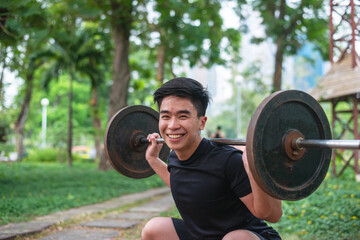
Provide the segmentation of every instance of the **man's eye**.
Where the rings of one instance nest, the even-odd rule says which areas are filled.
[[[188,117],[186,115],[182,115],[178,118],[182,119],[186,119]]]
[[[161,119],[169,119],[169,116],[165,115],[161,116]]]

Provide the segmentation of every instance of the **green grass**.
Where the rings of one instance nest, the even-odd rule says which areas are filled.
[[[53,212],[103,201],[126,194],[137,192],[156,187],[165,186],[158,177],[154,176],[144,179],[132,179],[125,177],[113,170],[104,172],[97,170],[96,164],[86,163],[75,163],[73,167],[69,168],[66,164],[52,163],[0,163],[0,225],[6,224],[12,222],[16,222],[28,220],[34,217],[48,214]]]
[[[290,240],[316,240],[320,239],[335,240],[355,240],[360,239],[360,183],[355,181],[352,169],[340,178],[333,178],[328,175],[324,181],[316,191],[308,197],[299,201],[282,201],[283,211],[283,215],[280,221],[275,224],[269,224],[279,232],[283,239]],[[163,213],[162,216],[180,217],[176,207],[170,211]]]
[[[354,173],[349,167],[348,170],[341,178],[332,178],[329,173],[325,180],[313,194],[306,198],[299,201],[283,201],[283,216],[280,222],[271,225],[280,232],[282,236],[298,236],[294,239],[349,239],[360,239],[360,183],[355,181]]]

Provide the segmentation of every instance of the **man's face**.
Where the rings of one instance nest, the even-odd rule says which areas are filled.
[[[172,96],[168,96],[163,99],[160,108],[159,130],[162,137],[165,141],[169,148],[175,150],[180,160],[186,160],[191,156],[198,146],[201,141],[201,137],[200,130],[204,129],[207,118],[204,116],[198,118],[196,109],[189,99]]]

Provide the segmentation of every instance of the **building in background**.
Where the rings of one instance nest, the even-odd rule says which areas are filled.
[[[283,84],[283,89],[295,89],[303,91],[310,93],[324,74],[329,68],[330,64],[328,61],[324,61],[319,51],[315,49],[314,45],[308,43],[301,48],[295,56],[287,57],[284,66]]]

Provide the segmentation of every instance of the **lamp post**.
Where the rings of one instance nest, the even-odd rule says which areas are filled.
[[[42,112],[42,148],[45,148],[46,146],[46,136],[47,118],[47,107],[49,104],[49,100],[47,98],[43,98],[42,100],[41,98]]]

